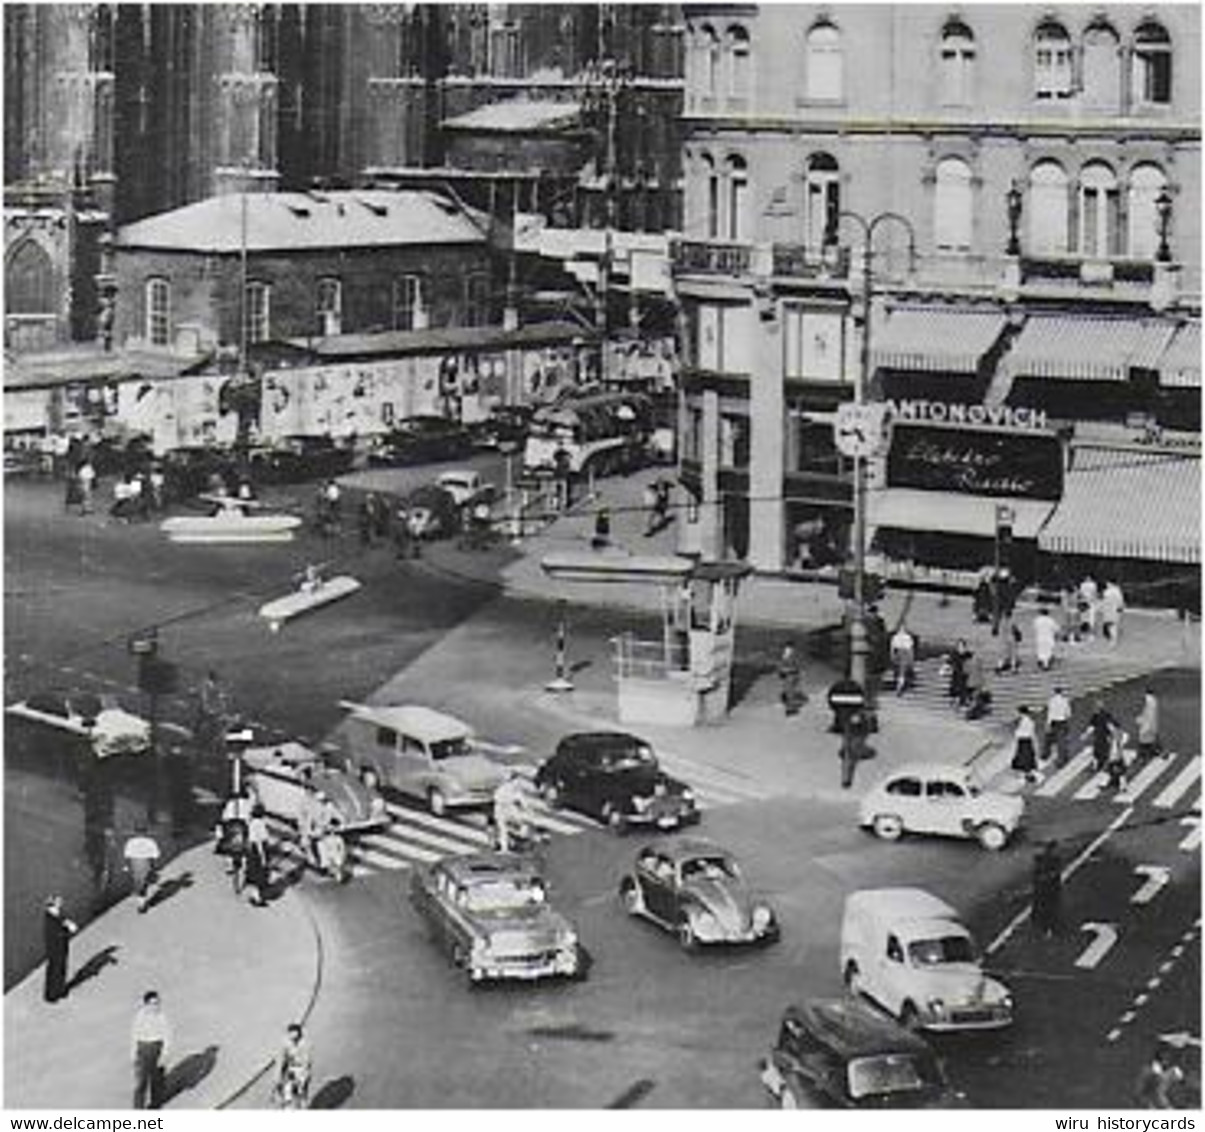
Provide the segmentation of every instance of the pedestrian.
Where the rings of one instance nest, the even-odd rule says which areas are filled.
[[[594,530],[592,541],[592,550],[605,550],[610,544],[611,525],[609,508],[604,506],[599,508],[595,515]]]
[[[1160,707],[1158,699],[1152,688],[1146,687],[1142,706],[1136,719],[1137,735],[1137,754],[1140,761],[1144,763],[1158,756],[1162,752],[1159,737],[1160,715]]]
[[[866,744],[866,735],[869,729],[867,717],[861,709],[853,709],[846,718],[839,755],[841,763],[841,787],[846,790],[852,787],[858,762],[872,754]]]
[[[1021,668],[1020,647],[1023,639],[1021,631],[1010,612],[1001,622],[1002,648],[1001,657],[996,666],[996,672],[1002,674],[1019,672]]]
[[[1024,776],[1028,783],[1036,781],[1037,758],[1036,747],[1036,725],[1028,706],[1022,705],[1017,708],[1017,718],[1013,735],[1013,755],[1010,768]]]
[[[134,1018],[131,1034],[131,1053],[134,1069],[133,1109],[159,1109],[163,1102],[165,1062],[171,1048],[171,1026],[162,1009],[159,994],[154,989],[144,992],[142,1003]]]
[[[1157,1042],[1151,1057],[1140,1073],[1135,1092],[1139,1106],[1148,1109],[1172,1109],[1176,1107],[1173,1090],[1183,1082],[1185,1077],[1183,1069],[1175,1063],[1162,1042]]]
[[[278,1073],[273,1092],[277,1105],[283,1108],[308,1108],[309,1089],[312,1076],[312,1053],[304,1035],[301,1023],[292,1023],[287,1028],[286,1039],[278,1060]]]
[[[1099,602],[1100,596],[1097,582],[1091,575],[1087,575],[1081,582],[1078,589],[1079,629],[1081,639],[1091,638],[1095,633],[1096,625],[1099,614]]]
[[[780,680],[780,697],[786,716],[792,716],[798,713],[806,700],[802,687],[802,666],[794,647],[788,643],[783,648],[778,667],[778,673]]]
[[[1035,930],[1047,938],[1057,935],[1061,927],[1062,867],[1056,841],[1047,841],[1035,856],[1032,873],[1032,922]]]
[[[1033,621],[1032,628],[1037,666],[1041,671],[1048,671],[1054,663],[1059,630],[1058,623],[1047,608],[1042,607]]]
[[[645,537],[651,537],[658,529],[658,515],[657,511],[658,501],[658,492],[655,484],[651,482],[644,488],[642,495],[644,506],[646,510],[646,524],[644,533]]]
[[[1069,753],[1071,705],[1063,687],[1056,685],[1046,704],[1046,729],[1044,749],[1044,760],[1054,758],[1056,767],[1061,768],[1067,764]]]
[[[65,482],[64,511],[70,511],[72,507],[82,507],[83,499],[83,494],[80,477],[77,470],[69,468],[64,478]]]
[[[97,475],[91,460],[85,457],[78,470],[77,477],[79,482],[81,515],[87,515],[92,514]]]
[[[968,701],[967,665],[972,654],[966,639],[959,639],[955,647],[947,656],[949,676],[947,695],[960,709],[965,707]]]
[[[890,640],[890,654],[893,667],[896,693],[901,696],[913,685],[915,676],[915,654],[916,642],[914,637],[902,620]]]
[[[991,571],[981,571],[978,582],[973,595],[973,620],[977,623],[985,624],[993,621],[994,599],[994,592]]]
[[[340,531],[341,517],[341,489],[334,478],[328,480],[323,490],[323,495],[326,505],[327,522],[331,533],[336,534]]]
[[[1069,585],[1065,585],[1060,592],[1060,613],[1062,624],[1061,629],[1062,639],[1071,643],[1078,643],[1080,639],[1080,621],[1076,589]]]
[[[46,955],[46,965],[43,998],[46,1002],[53,1003],[67,996],[67,975],[70,939],[78,930],[77,925],[64,914],[62,897],[53,895],[46,900],[43,922],[43,930]]]
[[[123,851],[123,857],[133,882],[133,887],[139,898],[138,905],[138,913],[146,913],[153,898],[152,890],[157,877],[160,849],[154,838],[148,833],[146,823],[138,822],[135,828],[135,833],[126,841]]]
[[[1119,731],[1119,726],[1115,718],[1106,708],[1103,700],[1098,698],[1095,702],[1094,708],[1087,727],[1081,735],[1081,740],[1090,739],[1095,767],[1098,772],[1104,772],[1110,757],[1115,733]]]
[[[969,722],[985,717],[991,710],[992,698],[987,669],[979,652],[974,652],[967,660],[967,706],[965,717]]]
[[[1111,738],[1109,752],[1105,768],[1108,778],[1107,787],[1115,791],[1120,791],[1125,783],[1129,767],[1130,753],[1127,748],[1128,734],[1118,726],[1113,731]]]
[[[1008,567],[1000,567],[993,576],[993,601],[992,636],[999,635],[1001,624],[1013,616],[1017,595],[1013,577]]]
[[[1100,600],[1100,616],[1102,636],[1114,646],[1118,643],[1120,636],[1122,615],[1125,605],[1122,590],[1116,581],[1110,580],[1106,585]]]
[[[246,786],[242,785],[237,793],[228,798],[223,808],[217,830],[216,853],[229,857],[230,862],[227,872],[239,879],[243,874],[248,836],[248,830],[254,804]]]
[[[406,508],[400,507],[397,512],[393,528],[394,537],[395,555],[396,559],[406,559],[419,556],[420,550],[419,543],[413,537],[411,529],[409,512]]]
[[[668,525],[670,521],[671,488],[669,482],[659,477],[654,484],[656,495],[655,510],[657,518],[657,526],[658,530]]]
[[[152,465],[148,478],[148,484],[150,491],[150,504],[154,511],[159,512],[164,510],[166,502],[166,479],[162,466],[157,463]]]
[[[247,884],[252,890],[251,903],[258,907],[267,907],[270,882],[270,837],[262,805],[255,804],[248,826],[245,867]]]

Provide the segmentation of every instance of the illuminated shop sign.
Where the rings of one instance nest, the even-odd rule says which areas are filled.
[[[1031,431],[1048,430],[1046,411],[1026,407],[996,406],[923,400],[888,400],[894,422],[913,422],[933,424],[965,425],[973,427],[997,427]]]

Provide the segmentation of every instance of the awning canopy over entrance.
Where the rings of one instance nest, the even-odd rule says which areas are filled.
[[[1069,380],[1127,382],[1131,368],[1156,369],[1174,330],[1173,325],[1164,320],[1150,319],[1030,315],[1006,360],[1009,371],[1016,376],[1032,376]]]
[[[997,341],[1006,323],[1005,314],[993,311],[956,311],[927,307],[901,307],[890,310],[882,324],[872,328],[872,360],[875,366],[913,371],[975,373],[983,356]]]
[[[1056,505],[1053,501],[1024,498],[1008,498],[930,491],[907,488],[890,488],[867,494],[868,521],[872,526],[990,538],[995,537],[998,506],[1006,506],[1013,511],[1013,533],[1016,538],[1033,539]]]
[[[1201,500],[1199,457],[1088,450],[1078,454],[1076,465],[1066,476],[1064,498],[1037,539],[1040,549],[1055,553],[1199,564]]]
[[[1181,325],[1171,340],[1159,363],[1160,385],[1166,388],[1201,388],[1201,326],[1198,320]]]

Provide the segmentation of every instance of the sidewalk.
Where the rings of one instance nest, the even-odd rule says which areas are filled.
[[[286,1024],[305,1017],[319,984],[321,955],[315,933],[302,901],[288,889],[266,909],[257,909],[233,894],[221,860],[207,843],[178,855],[163,870],[163,883],[171,894],[142,915],[129,897],[86,927],[72,941],[68,978],[75,981],[66,999],[52,1005],[42,1001],[43,967],[37,968],[5,997],[5,1109],[128,1109],[132,1102],[130,1026],[145,990],[158,989],[173,1032],[167,1075],[167,1108],[220,1109],[265,1069],[282,1043]]]

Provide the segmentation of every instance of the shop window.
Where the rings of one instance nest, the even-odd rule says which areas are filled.
[[[935,245],[939,251],[966,253],[970,251],[972,242],[973,204],[972,170],[963,159],[950,157],[940,161],[937,166],[934,205],[934,221]]]
[[[751,56],[749,35],[746,29],[739,25],[731,25],[727,31],[727,39],[729,50],[729,97],[743,101],[749,97],[751,84]]]
[[[1169,35],[1163,27],[1154,21],[1147,21],[1138,28],[1135,34],[1133,57],[1132,96],[1135,105],[1170,105],[1172,92],[1172,49]]]
[[[5,275],[5,311],[10,314],[52,314],[55,307],[52,263],[48,253],[32,239],[26,239],[17,245],[7,263]]]
[[[839,101],[844,97],[843,52],[840,32],[832,23],[822,22],[812,27],[807,33],[805,47],[805,93],[808,101]]]
[[[941,104],[945,106],[965,107],[972,104],[975,55],[975,44],[973,35],[969,28],[960,21],[952,20],[943,28],[940,49]]]
[[[814,420],[815,409],[799,403],[788,403],[785,418],[784,472],[789,473],[799,473],[837,477],[841,474],[841,459],[835,445],[831,423]]]
[[[750,372],[750,360],[752,348],[752,311],[749,306],[728,304],[700,304],[697,309],[697,355],[699,368],[708,371],[746,374]]]
[[[152,278],[147,281],[145,288],[145,307],[146,319],[145,336],[148,343],[155,346],[167,346],[170,342],[170,282],[163,278]]]
[[[783,376],[788,379],[819,380],[839,382],[844,378],[843,335],[844,319],[840,313],[808,309],[789,305],[783,309]]]
[[[1079,250],[1085,257],[1102,257],[1120,254],[1119,227],[1119,194],[1115,174],[1106,164],[1094,162],[1085,166],[1081,173],[1079,200],[1080,207]]]
[[[1116,112],[1120,109],[1121,86],[1121,61],[1120,46],[1117,34],[1107,23],[1099,22],[1088,27],[1084,33],[1082,63],[1082,99],[1085,106],[1091,109],[1104,112]]]
[[[246,338],[249,343],[269,341],[270,336],[270,307],[271,289],[268,284],[260,282],[252,282],[247,284],[245,291]]]
[[[341,334],[342,302],[342,290],[341,281],[336,278],[324,278],[317,281],[316,308],[319,327],[319,332],[325,336]]]
[[[733,155],[727,159],[727,238],[733,240],[748,239],[751,234],[749,230],[748,207],[749,189],[747,165],[743,157]]]
[[[718,461],[721,468],[743,469],[748,467],[750,452],[750,428],[748,416],[725,413],[720,416]]]
[[[1068,252],[1068,178],[1062,167],[1055,161],[1041,161],[1030,172],[1028,209],[1030,250],[1037,254],[1062,254]]]
[[[1159,211],[1157,201],[1167,184],[1165,175],[1156,165],[1145,164],[1134,167],[1130,175],[1127,203],[1128,237],[1128,252],[1132,257],[1142,259],[1155,259],[1160,240]]]
[[[393,302],[392,325],[394,330],[412,330],[417,328],[419,315],[422,305],[422,279],[416,275],[403,275],[393,282]]]
[[[1036,30],[1034,40],[1034,67],[1035,97],[1041,100],[1069,99],[1073,93],[1072,48],[1070,36],[1062,25],[1054,21],[1045,21]]]
[[[838,163],[830,154],[818,153],[809,156],[805,170],[804,187],[804,218],[806,247],[815,251],[821,250],[827,241],[836,237],[840,202],[840,175]]]

